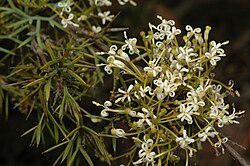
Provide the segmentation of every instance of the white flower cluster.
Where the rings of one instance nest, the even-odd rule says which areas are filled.
[[[236,112],[234,106],[232,114],[230,111],[230,105],[226,104],[224,98],[233,92],[232,86],[225,85],[214,79],[211,73],[218,62],[225,54],[224,50],[221,47],[229,42],[217,43],[214,41],[208,42],[208,35],[211,28],[207,26],[203,35],[200,28],[193,29],[190,25],[186,26],[187,34],[183,37],[184,41],[184,46],[179,46],[176,36],[182,32],[174,26],[175,22],[171,20],[166,20],[159,16],[158,17],[162,22],[158,25],[149,24],[150,32],[146,35],[143,31],[141,34],[145,46],[137,46],[137,38],[128,38],[126,32],[124,32],[125,43],[119,49],[117,45],[112,45],[107,53],[100,53],[108,55],[107,64],[100,64],[105,66],[104,69],[108,74],[112,74],[114,69],[120,72],[120,77],[129,78],[129,80],[121,79],[121,83],[123,87],[118,88],[114,102],[116,109],[111,109],[103,105],[104,109],[101,113],[101,116],[107,118],[108,116],[107,112],[115,112],[114,116],[127,116],[129,125],[132,129],[126,132],[122,129],[116,130],[112,130],[111,134],[121,137],[133,135],[132,130],[137,140],[144,139],[138,154],[139,160],[133,163],[135,164],[146,163],[146,165],[153,164],[156,158],[166,159],[168,155],[174,154],[175,150],[179,147],[189,152],[189,157],[193,157],[193,152],[197,152],[196,143],[205,142],[207,139],[215,148],[215,145],[212,140],[217,139],[220,143],[223,139],[216,130],[216,126],[221,127],[228,124],[240,123],[236,120],[245,112],[243,111]],[[146,66],[140,66],[135,64],[139,59],[144,62]],[[152,146],[154,142],[153,140],[157,140],[157,146]],[[153,139],[146,139],[146,135],[151,138]]]
[[[76,27],[80,27],[78,26],[80,25],[73,22],[72,21],[74,17],[74,15],[75,14],[71,13],[71,7],[74,3],[73,4],[73,0],[65,0],[67,1],[62,1],[58,3],[58,7],[62,8],[61,9],[60,15],[62,18],[61,23],[65,29],[68,25],[72,25]],[[67,16],[67,18],[64,17],[64,12],[70,15]]]
[[[60,16],[62,18],[61,23],[65,29],[68,25],[72,25],[76,27],[79,27],[79,24],[73,22],[73,20],[75,16],[71,11],[72,11],[71,6],[75,5],[73,0],[63,0],[57,3],[58,7],[61,9]],[[114,15],[112,15],[110,11],[101,11],[100,7],[109,6],[113,5],[111,4],[113,3],[109,0],[95,0],[92,2],[93,1],[89,1],[91,7],[92,6],[98,8],[97,18],[98,17],[100,18],[103,25],[105,25],[109,20],[109,22],[113,20],[114,19]],[[128,2],[133,5],[136,6],[136,3],[132,0],[117,0],[120,5],[124,5],[128,3]],[[96,33],[97,33],[101,32],[102,28],[101,26],[92,25],[92,31]],[[89,16],[87,16],[83,14],[77,18],[78,23],[79,22],[87,20]]]

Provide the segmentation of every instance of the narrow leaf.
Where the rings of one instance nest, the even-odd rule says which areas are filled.
[[[43,153],[43,154],[51,151],[61,146],[63,146],[63,145],[68,143],[70,141],[65,141],[52,147],[48,149],[41,153]]]
[[[45,95],[46,102],[48,102],[50,96],[51,86],[51,78],[49,78],[44,87]]]
[[[94,166],[94,165],[88,153],[81,147],[80,146],[80,151],[86,160],[88,162],[89,166]]]
[[[28,87],[33,86],[40,83],[41,82],[45,80],[43,77],[42,78],[38,78],[40,79],[35,80],[32,82],[24,86],[23,88],[27,88]]]
[[[76,79],[85,86],[89,87],[89,86],[81,77],[71,70],[68,70],[68,73],[73,77]]]

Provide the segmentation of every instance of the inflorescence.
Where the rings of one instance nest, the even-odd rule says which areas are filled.
[[[137,38],[128,38],[126,32],[124,32],[125,42],[120,48],[116,45],[112,45],[109,51],[98,53],[108,55],[106,64],[100,64],[108,74],[114,74],[114,77],[122,78],[121,85],[115,93],[116,98],[112,101],[106,101],[104,105],[94,102],[93,103],[104,108],[101,112],[102,118],[108,118],[112,121],[113,127],[110,134],[123,138],[132,137],[134,143],[127,155],[131,157],[130,161],[135,165],[143,163],[147,165],[152,165],[161,163],[176,162],[179,158],[177,151],[182,148],[186,153],[187,160],[185,164],[188,164],[188,157],[192,157],[197,151],[202,143],[208,141],[215,148],[223,148],[221,144],[226,142],[228,139],[220,135],[217,129],[229,124],[239,123],[236,119],[242,115],[245,111],[236,111],[235,107],[230,105],[225,102],[225,98],[233,93],[238,94],[238,92],[233,90],[233,84],[231,80],[229,85],[225,85],[214,78],[213,70],[223,56],[227,56],[221,47],[229,42],[218,43],[214,41],[209,41],[208,38],[211,27],[207,26],[203,35],[200,28],[193,28],[189,25],[186,26],[187,33],[183,38],[183,45],[180,45],[177,39],[177,35],[181,34],[181,30],[175,27],[175,22],[172,20],[166,20],[160,16],[157,17],[162,21],[159,25],[154,25],[149,22],[149,33],[141,32],[143,46],[137,46]],[[116,129],[116,122],[121,119],[125,119],[124,130],[120,127]],[[138,156],[138,160],[132,161],[134,155]],[[143,65],[136,65],[138,61],[142,61]]]

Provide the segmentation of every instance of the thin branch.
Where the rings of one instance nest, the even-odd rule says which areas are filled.
[[[230,143],[225,143],[223,144],[226,149],[230,154],[237,162],[243,166],[250,166],[248,162],[230,145],[228,144]]]

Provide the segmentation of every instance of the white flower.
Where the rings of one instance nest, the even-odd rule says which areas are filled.
[[[128,2],[134,6],[136,6],[136,3],[132,0],[118,0],[118,2],[120,5],[124,5]]]
[[[213,128],[210,126],[206,128],[204,132],[198,134],[198,136],[200,139],[200,141],[205,142],[207,138],[207,137],[211,137],[214,138],[217,134],[218,136],[218,132],[211,132],[209,131]]]
[[[115,15],[110,15],[110,11],[106,11],[102,13],[100,12],[99,11],[98,16],[101,17],[102,21],[103,26],[106,22],[107,21],[112,21],[112,20],[114,16]]]
[[[189,123],[187,124],[192,124],[193,122],[192,115],[194,114],[198,115],[200,113],[194,112],[193,113],[192,107],[188,106],[186,108],[184,104],[180,104],[180,108],[179,110],[180,114],[176,116],[178,117],[176,118],[180,118],[182,122],[183,121],[185,120]]]
[[[95,5],[98,6],[111,6],[112,4],[113,3],[109,0],[95,0]]]
[[[117,67],[123,69],[126,65],[122,62],[120,60],[116,60],[114,56],[109,56],[107,59],[108,65],[107,63],[105,67],[104,68],[104,69],[107,73],[108,74],[112,74],[112,67]],[[102,63],[101,65],[103,65]]]
[[[154,33],[154,39],[159,40],[157,39],[163,40],[166,35],[168,40],[169,39],[173,38],[173,35],[181,33],[180,32],[180,30],[175,28],[175,27],[171,29],[171,27],[176,23],[172,20],[166,20],[161,17],[162,16],[158,16],[156,17],[162,21],[159,25],[158,24],[156,28],[156,26],[151,24],[152,23],[149,23],[149,27],[152,32],[154,28],[155,29],[158,31]]]
[[[216,52],[211,52],[213,53],[207,52],[205,53],[205,57],[209,59],[209,61],[212,66],[216,66],[217,62],[221,60],[222,59],[218,56],[217,56]]]
[[[75,26],[75,27],[79,27],[79,25],[75,23],[74,24],[71,20],[75,17],[74,16],[71,12],[68,17],[69,18],[63,18],[65,17],[62,18],[61,23],[65,29],[69,24]]]
[[[152,89],[150,88],[152,87],[146,86],[144,89],[141,85],[139,89],[139,90],[134,92],[134,96],[138,99],[143,98],[145,97],[147,92],[151,92]],[[138,94],[140,94],[140,97],[139,96]]]
[[[181,137],[176,138],[176,142],[179,143],[179,144],[182,149],[186,149],[189,145],[189,144],[194,143],[195,140],[188,137],[187,134],[186,130],[184,128],[183,132],[183,136]]]
[[[152,151],[152,147],[154,143],[155,142],[151,139],[146,139],[146,135],[145,134],[143,138],[144,140],[141,145],[141,148],[138,153],[138,156],[140,159],[132,163],[136,165],[138,164],[145,163],[146,163],[146,166],[148,166],[150,164],[154,165],[154,157],[156,154],[156,153]]]
[[[191,57],[195,57],[199,56],[195,53],[194,54],[194,50],[193,48],[185,47],[179,47],[179,51],[180,51],[179,55],[177,57],[178,60],[182,60],[183,58],[185,60],[188,65],[191,60]]]
[[[224,103],[224,99],[225,95],[220,93],[220,92],[222,88],[222,86],[220,84],[218,85],[213,84],[211,89],[212,95],[213,95],[215,100],[220,103]]]
[[[211,65],[215,66],[216,65],[219,60],[220,62],[220,60],[222,56],[227,56],[224,54],[224,50],[221,48],[219,48],[223,45],[228,44],[228,41],[221,43],[216,44],[216,42],[215,41],[211,41],[210,44],[212,47],[209,52],[207,52],[205,53],[205,57],[208,58],[211,64]]]
[[[186,27],[185,27],[187,31],[189,31],[187,34],[187,38],[189,38],[194,34],[200,33],[202,31],[200,30],[202,29],[198,28],[193,29],[190,25],[186,25]]]
[[[156,77],[158,73],[162,71],[162,70],[161,66],[157,66],[158,61],[157,63],[156,59],[152,60],[154,61],[149,61],[149,63],[147,67],[144,67],[144,71],[148,73],[152,73],[153,77]]]
[[[239,118],[239,115],[241,115],[245,113],[245,111],[243,111],[235,112],[235,108],[233,108],[233,113],[227,116],[228,115],[224,115],[221,120],[222,122],[220,123],[225,124],[231,124],[236,123],[234,124],[239,124],[239,122],[234,119]]]
[[[168,35],[167,33],[167,38],[168,40],[172,40],[176,37],[175,36],[181,33],[181,30],[176,28],[176,27],[173,26],[171,32],[170,30]]]
[[[87,19],[87,16],[85,15],[80,15],[82,16],[78,17],[77,21],[78,19],[78,22],[83,21]]]
[[[145,108],[142,108],[143,113],[139,112],[137,113],[137,117],[142,118],[138,120],[137,123],[138,127],[144,127],[144,122],[146,122],[148,126],[153,127],[153,125],[151,121],[152,117],[154,119],[158,118],[152,113],[150,112]]]
[[[188,137],[185,128],[183,131],[183,136],[181,137],[176,138],[175,142],[176,140],[177,144],[178,142],[180,146],[182,149],[188,149],[189,151],[189,155],[191,158],[193,154],[193,150],[195,153],[196,151],[197,150],[192,148],[188,145],[195,142],[195,140],[191,138]]]
[[[213,119],[217,119],[218,121],[218,127],[223,127],[225,123],[228,120],[226,114],[230,114],[229,113],[227,110],[229,107],[228,103],[227,105],[223,105],[223,104],[221,105],[214,105],[210,107],[210,112],[209,117]],[[224,120],[223,118],[224,116]]]
[[[95,27],[97,26],[92,26],[92,28],[93,32],[98,33],[103,29],[99,26]]]
[[[119,88],[118,90],[119,94],[120,92],[122,96],[116,99],[115,103],[117,103],[121,101],[122,102],[124,102],[127,97],[128,102],[131,102],[131,98],[129,93],[130,93],[133,88],[133,85],[131,84],[126,91]]]
[[[124,137],[125,139],[125,134],[126,134],[124,130],[122,129],[118,129],[112,128],[111,130],[111,134],[114,135],[118,136],[119,137]]]
[[[130,61],[130,59],[127,53],[125,52],[121,49],[120,48],[117,52],[119,56],[120,54],[120,58],[121,58],[127,61]]]
[[[105,101],[103,105],[98,103],[94,101],[91,102],[97,106],[102,106],[104,109],[100,112],[102,113],[100,113],[102,117],[106,117],[110,115],[109,114],[107,111],[111,110],[110,109],[109,107],[113,105],[112,104],[110,101]]]
[[[61,15],[62,15],[64,11],[68,13],[72,12],[71,11],[71,7],[73,4],[72,0],[68,0],[65,2],[60,2],[59,1],[58,6],[62,8],[62,10],[60,14]]]
[[[224,41],[226,42],[216,44],[216,42],[215,41],[211,41],[210,44],[212,47],[210,51],[210,52],[218,54],[218,56],[227,56],[224,54],[224,50],[221,48],[220,47],[229,43],[229,41]]]
[[[129,49],[129,52],[130,54],[139,53],[139,51],[136,47],[137,39],[135,38],[129,38],[128,40],[127,35],[125,30],[124,33],[124,38],[126,39],[125,42],[127,44],[125,44],[121,47],[123,51],[124,50],[127,48]]]

